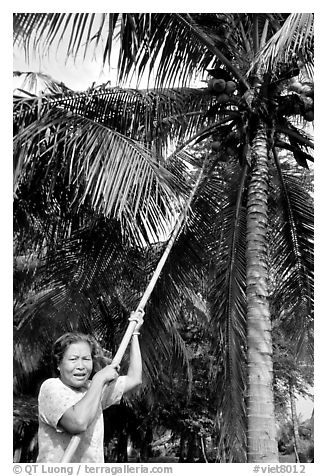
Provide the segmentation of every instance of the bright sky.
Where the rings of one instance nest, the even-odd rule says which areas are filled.
[[[311,399],[307,398],[299,397],[297,400],[296,405],[298,416],[301,422],[311,417],[314,405],[314,403]],[[313,393],[313,388],[312,391]]]
[[[100,60],[96,61],[88,58],[84,61],[78,61],[75,63],[71,58],[66,63],[64,54],[54,55],[50,58],[44,58],[40,59],[36,58],[32,59],[28,64],[25,59],[24,52],[15,50],[13,64],[15,70],[23,72],[27,71],[40,72],[48,74],[55,80],[59,82],[63,82],[70,88],[74,90],[84,90],[91,86],[94,81],[98,85],[110,80],[115,86],[115,69],[103,68]],[[18,84],[18,79],[16,79],[17,83]]]

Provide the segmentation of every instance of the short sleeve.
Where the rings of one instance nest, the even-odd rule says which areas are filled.
[[[124,393],[125,387],[125,383],[126,377],[122,376],[116,379],[106,386],[103,393],[102,400],[102,409],[108,408],[108,407],[119,403]]]
[[[39,416],[40,420],[46,423],[60,432],[63,431],[58,426],[58,422],[65,412],[79,400],[83,395],[82,393],[77,399],[75,394],[58,379],[53,378],[45,381],[42,385],[40,389],[38,402],[39,406]]]

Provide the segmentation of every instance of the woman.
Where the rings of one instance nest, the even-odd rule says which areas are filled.
[[[39,429],[38,434],[39,454],[36,462],[54,462],[59,463],[73,435],[82,433],[81,441],[71,461],[76,462],[85,462],[100,463],[104,462],[103,443],[103,418],[102,411],[109,406],[119,402],[123,394],[142,384],[142,366],[140,349],[138,340],[139,330],[143,322],[144,311],[138,310],[130,315],[129,320],[136,320],[137,323],[131,339],[129,368],[126,376],[118,377],[118,366],[108,365],[94,374],[92,380],[89,379],[93,370],[94,359],[97,351],[97,345],[94,339],[89,336],[78,333],[68,333],[59,338],[53,346],[53,356],[56,370],[59,374],[59,378],[50,378],[41,385],[38,402],[39,406]]]

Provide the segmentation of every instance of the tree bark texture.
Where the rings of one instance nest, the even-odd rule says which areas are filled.
[[[247,239],[246,248],[247,270],[247,321],[248,365],[247,414],[247,443],[248,463],[259,463],[278,462],[277,436],[274,411],[273,390],[273,373],[272,352],[271,323],[268,299],[267,272],[267,255],[268,197],[268,187],[269,183],[268,170],[268,155],[266,133],[264,129],[259,129],[252,146],[252,158],[253,168],[248,190],[247,219]]]

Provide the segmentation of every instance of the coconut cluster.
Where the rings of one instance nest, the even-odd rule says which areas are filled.
[[[237,89],[236,83],[231,80],[226,80],[222,78],[210,78],[207,83],[209,92],[217,97],[216,103],[221,105],[231,101],[231,97]],[[223,162],[227,162],[229,158],[231,152],[227,149],[223,147],[220,141],[214,138],[212,143],[211,141],[211,150],[212,154],[215,154],[219,161]]]
[[[294,92],[298,95],[303,106],[303,115],[304,119],[310,122],[314,120],[314,88],[312,83],[307,82],[303,83],[299,82],[295,77],[290,82],[289,89]]]
[[[219,79],[211,78],[208,82],[208,89],[211,93],[219,96],[219,103],[224,103],[229,102],[230,98],[236,90],[236,84],[234,81],[230,80],[226,81],[223,79]]]

